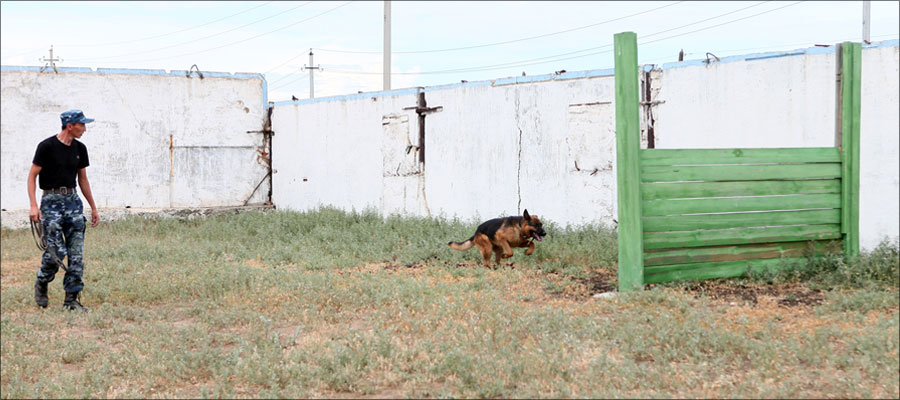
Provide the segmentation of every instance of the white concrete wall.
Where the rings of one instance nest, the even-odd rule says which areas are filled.
[[[273,203],[280,208],[299,210],[315,209],[320,206],[333,206],[348,210],[376,209],[389,212],[399,209],[418,216],[418,206],[425,207],[414,187],[406,188],[401,175],[416,171],[416,163],[408,161],[415,157],[415,151],[406,154],[407,139],[415,143],[418,139],[417,117],[414,110],[403,109],[416,106],[417,89],[390,92],[376,96],[356,95],[282,103],[276,103],[272,117],[274,134],[273,139],[273,191]],[[405,209],[403,196],[409,198],[411,209]],[[398,173],[395,162],[399,168],[403,164],[407,167]],[[385,197],[388,204],[382,204]]]
[[[616,216],[614,158],[615,154],[614,79],[611,71],[596,71],[591,73],[568,73],[546,77],[498,80],[474,85],[459,85],[426,89],[425,94],[429,107],[440,105],[443,110],[426,117],[426,191],[431,212],[448,216],[490,218],[505,215],[517,215],[525,209],[544,218],[562,223],[609,222]]]
[[[524,209],[559,224],[612,223],[616,216],[614,75],[611,70],[574,72],[276,103],[273,110],[273,202],[282,209],[307,210],[326,205],[349,210],[375,209],[384,214],[484,218],[520,213]],[[177,71],[63,69],[57,74],[26,67],[2,67],[2,118],[0,126],[3,226],[10,226],[12,213],[28,213],[25,180],[37,142],[59,131],[59,112],[79,107],[96,120],[84,136],[92,160],[88,171],[98,207],[136,209],[233,206],[266,201],[268,186],[260,132],[266,119],[265,82],[259,74],[206,73],[204,79]],[[834,145],[834,48],[810,48],[796,51],[729,57],[716,62],[690,61],[667,64],[652,70],[656,148],[805,147]],[[898,85],[898,42],[891,41],[863,48],[860,244],[867,249],[900,231]],[[418,118],[414,108],[422,91],[429,107],[441,107],[426,116],[425,165],[418,162]],[[642,109],[643,132],[649,118]]]
[[[407,154],[406,146],[418,144],[418,118],[414,110],[403,110],[416,105],[417,89],[403,90],[380,95],[365,94],[274,104],[273,125],[275,130],[273,164],[275,170],[273,202],[283,209],[307,210],[326,205],[349,209],[375,208],[384,214],[484,218],[521,213],[525,208],[542,217],[566,223],[611,222],[616,213],[615,206],[613,78],[611,70],[588,73],[574,73],[545,78],[522,78],[424,89],[428,107],[442,107],[426,116],[425,167],[418,163],[415,149]]]
[[[325,204],[345,209],[375,208],[384,214],[427,215],[482,219],[519,213],[524,209],[559,224],[612,223],[616,216],[615,133],[614,81],[612,71],[585,71],[533,77],[519,77],[425,88],[276,103],[273,115],[274,142],[274,203],[282,209],[309,210]],[[652,107],[657,148],[808,147],[834,146],[835,94],[834,48],[812,48],[795,51],[731,57],[715,62],[689,61],[664,65],[652,71],[653,89],[652,100],[661,102]],[[891,41],[863,48],[861,183],[861,247],[870,249],[885,237],[897,237],[900,229],[898,183],[898,42]],[[417,114],[403,108],[416,106],[416,92],[424,91],[428,107],[442,107],[426,117],[425,165],[417,164],[415,151],[405,154],[406,145],[418,143]],[[646,118],[642,118],[643,130],[646,136]]]
[[[900,233],[900,110],[900,47],[895,40],[895,45],[888,47],[864,48],[862,52],[861,78],[860,157],[860,247],[870,249],[886,237],[897,238]]]
[[[827,147],[835,145],[835,56],[833,48],[815,48],[808,51],[731,57],[707,64],[701,60],[663,65],[657,97],[653,99],[661,102],[654,108],[656,148],[741,148]]]
[[[51,71],[41,73],[36,67],[3,67],[0,73],[2,92],[0,134],[2,152],[0,204],[5,211],[3,226],[14,226],[12,213],[28,209],[26,179],[37,143],[60,132],[59,114],[67,109],[79,108],[96,121],[90,124],[82,139],[89,151],[90,166],[86,169],[98,208],[160,208],[238,206],[249,198],[251,204],[268,201],[268,181],[263,181],[269,167],[257,156],[263,142],[263,134],[246,132],[262,130],[266,117],[265,82],[260,74],[231,74],[207,72],[202,80],[195,72],[189,79],[184,71],[136,70],[94,70],[83,68],[62,68],[58,74]],[[262,184],[251,198],[251,193],[261,180]]]

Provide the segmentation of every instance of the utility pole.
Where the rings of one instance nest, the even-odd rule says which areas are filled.
[[[48,62],[40,70],[42,73],[47,67],[52,67],[55,73],[59,73],[55,64],[56,61],[62,61],[62,59],[56,58],[53,57],[53,46],[51,45],[49,52],[49,58],[42,58],[38,60],[41,61]]]
[[[871,13],[871,1],[865,0],[863,3],[863,42],[867,44],[871,43],[870,39],[871,23],[870,15]]]
[[[384,90],[386,91],[391,89],[391,28],[390,24],[391,10],[391,4],[390,0],[384,0],[384,38],[383,61],[383,74]]]
[[[321,66],[313,66],[313,55],[312,48],[310,48],[309,59],[309,65],[303,68],[309,70],[309,88],[310,92],[309,97],[310,99],[314,98],[314,70],[321,70]]]

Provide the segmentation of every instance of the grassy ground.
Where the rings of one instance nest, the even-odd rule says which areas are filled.
[[[531,257],[517,254],[496,271],[480,267],[477,251],[454,252],[445,243],[468,238],[478,222],[379,217],[372,213],[348,213],[327,209],[309,213],[246,213],[191,221],[134,219],[103,224],[87,231],[84,303],[93,310],[87,314],[62,311],[62,271],[51,284],[49,309],[34,306],[32,287],[40,256],[28,230],[2,230],[0,325],[2,332],[0,398],[126,397],[130,398],[261,397],[397,398],[402,397],[610,397],[897,398],[900,394],[897,243],[887,243],[849,264],[837,256],[820,257],[777,274],[740,279],[651,285],[647,290],[606,299],[592,296],[615,288],[616,241],[614,233],[599,225],[567,230],[547,223],[548,237]]]

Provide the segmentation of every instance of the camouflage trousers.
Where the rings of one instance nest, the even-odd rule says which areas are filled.
[[[86,219],[83,213],[83,204],[78,194],[44,194],[41,200],[42,225],[47,243],[47,248],[42,257],[42,264],[37,274],[37,280],[46,283],[53,281],[60,267],[51,254],[55,254],[60,262],[68,256],[66,271],[63,280],[63,287],[66,292],[80,292],[84,285],[82,279],[84,270],[83,253],[84,236],[86,225]]]

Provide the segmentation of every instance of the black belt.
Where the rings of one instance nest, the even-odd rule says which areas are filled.
[[[43,190],[43,194],[75,194],[76,192],[76,188],[59,187],[61,188],[51,189],[47,189]]]

